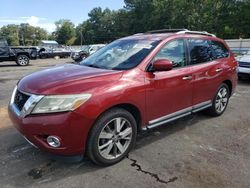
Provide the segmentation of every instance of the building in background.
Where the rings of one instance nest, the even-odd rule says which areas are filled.
[[[56,41],[50,40],[41,40],[40,45],[38,46],[53,48],[57,48],[58,47],[58,43]]]
[[[228,39],[230,40],[225,40],[228,45],[232,51],[236,56],[243,55],[248,53],[249,50],[250,52],[250,39]]]

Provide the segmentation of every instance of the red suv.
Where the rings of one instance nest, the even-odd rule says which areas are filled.
[[[138,132],[156,127],[185,116],[206,109],[212,116],[219,116],[225,111],[230,97],[235,89],[237,81],[237,62],[224,41],[206,32],[198,32],[186,30],[160,30],[135,35],[116,40],[84,60],[79,65],[73,64],[67,64],[40,71],[27,76],[20,80],[13,92],[9,108],[9,115],[16,127],[30,143],[46,151],[62,155],[76,155],[85,153],[93,162],[103,165],[115,164],[126,156],[135,143]]]

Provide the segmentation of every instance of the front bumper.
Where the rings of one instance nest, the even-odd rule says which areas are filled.
[[[21,134],[33,144],[37,147],[41,149],[49,152],[54,154],[65,155],[78,155],[84,153],[86,143],[89,131],[94,121],[83,116],[75,112],[55,113],[51,114],[35,115],[30,115],[23,117],[18,114],[14,104],[10,104],[9,107],[9,116],[12,121],[14,125]],[[57,148],[54,148],[48,145],[47,140],[46,142],[47,137],[51,135],[59,138],[61,142],[61,146]]]

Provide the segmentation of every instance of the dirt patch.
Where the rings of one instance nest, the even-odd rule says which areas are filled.
[[[0,129],[5,128],[11,126],[11,122],[8,115],[8,111],[7,108],[0,108]]]
[[[5,83],[9,81],[18,80],[18,78],[0,78],[0,83]]]
[[[45,174],[54,170],[52,164],[56,162],[53,160],[51,160],[51,161],[45,164],[46,165],[41,165],[40,167],[31,169],[28,173],[28,176],[32,177],[34,179],[38,179],[40,178]]]

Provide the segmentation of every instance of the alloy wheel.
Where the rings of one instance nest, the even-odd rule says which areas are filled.
[[[27,65],[29,60],[28,57],[24,56],[19,56],[18,59],[18,64],[22,66],[23,66]]]
[[[100,155],[104,158],[109,160],[111,159],[115,159],[121,156],[128,148],[132,139],[132,127],[129,121],[126,119],[122,117],[117,117],[108,122],[103,128],[98,138],[98,148]]]
[[[218,113],[222,113],[225,109],[227,105],[228,101],[228,92],[226,88],[224,87],[220,88],[220,89],[217,94],[215,104],[215,108]]]

